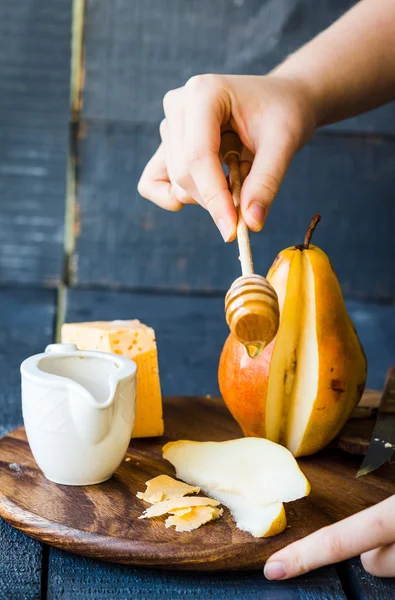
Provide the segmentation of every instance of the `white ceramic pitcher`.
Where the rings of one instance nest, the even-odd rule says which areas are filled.
[[[75,344],[52,344],[46,348],[45,353],[32,356],[21,364],[22,386],[22,405],[25,428],[32,453],[38,465],[48,479],[56,483],[67,485],[88,485],[103,482],[111,477],[122,461],[128,447],[135,418],[136,378],[136,364],[129,359],[109,353],[89,351],[79,351]]]

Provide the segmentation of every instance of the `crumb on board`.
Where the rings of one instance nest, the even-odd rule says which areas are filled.
[[[22,469],[21,465],[20,465],[16,463],[10,463],[8,466],[10,470],[14,471],[17,475],[22,474]]]

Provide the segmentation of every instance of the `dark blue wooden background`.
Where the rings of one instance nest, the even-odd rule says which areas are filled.
[[[206,212],[191,206],[176,214],[166,213],[140,198],[135,189],[142,169],[158,143],[158,124],[162,115],[161,100],[166,90],[183,84],[191,75],[204,72],[264,73],[329,24],[354,3],[350,0],[91,0],[74,0],[74,42],[83,36],[82,55],[74,45],[72,88],[80,91],[70,99],[72,15],[72,0],[0,0],[0,434],[21,423],[18,365],[25,356],[40,351],[54,337],[61,319],[80,320],[137,317],[155,326],[158,338],[162,387],[165,394],[218,394],[216,375],[218,355],[227,332],[223,314],[223,293],[238,274],[236,247],[224,244]],[[330,255],[346,295],[349,309],[369,357],[369,386],[380,388],[388,365],[395,362],[395,258],[393,227],[395,220],[395,104],[323,130],[296,156],[262,234],[252,236],[256,268],[264,274],[279,250],[301,240],[311,213],[319,211],[323,218],[315,239]],[[4,524],[0,524],[0,599],[84,598],[246,598],[388,599],[395,597],[394,585],[365,576],[357,560],[338,569],[328,568],[292,583],[274,584],[263,581],[262,573],[200,576],[106,565],[67,555],[33,541]],[[76,18],[82,8],[85,16],[82,28]]]

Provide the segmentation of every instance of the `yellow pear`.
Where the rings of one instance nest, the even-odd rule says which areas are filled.
[[[366,380],[367,367],[365,355],[345,305],[340,286],[329,260],[325,253],[317,247],[310,244],[311,235],[319,218],[318,214],[312,221],[303,245],[286,249],[280,255],[281,261],[289,261],[289,273],[285,283],[286,289],[280,325],[274,348],[270,367],[266,403],[266,435],[270,440],[284,444],[296,456],[311,454],[323,448],[338,434],[362,395]],[[275,279],[276,261],[268,274],[268,280]]]
[[[249,359],[237,340],[230,336],[225,344],[220,363],[219,374],[220,389],[226,403],[246,435],[260,435],[284,445],[296,456],[309,455],[322,449],[338,434],[362,396],[366,380],[367,368],[365,355],[345,305],[340,286],[329,260],[324,252],[310,243],[313,231],[320,218],[315,214],[305,237],[304,244],[288,248],[279,254],[266,277],[278,294],[280,306],[280,325],[275,341],[265,349],[261,359]]]

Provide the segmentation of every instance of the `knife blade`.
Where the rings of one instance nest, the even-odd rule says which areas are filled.
[[[388,370],[383,393],[378,410],[376,423],[372,434],[371,441],[364,459],[358,472],[357,477],[363,476],[377,469],[391,458],[395,450],[395,367],[392,367]]]

